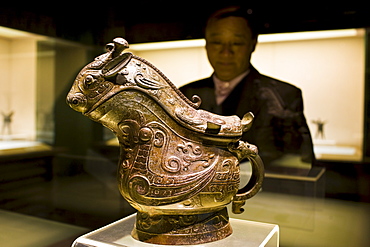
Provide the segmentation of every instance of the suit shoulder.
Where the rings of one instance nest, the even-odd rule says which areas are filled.
[[[212,78],[208,77],[210,78],[206,78],[191,82],[180,87],[180,90],[183,90],[193,88],[200,88],[209,87],[213,87],[213,82]]]
[[[282,90],[286,91],[290,91],[298,93],[301,92],[301,89],[294,85],[290,83],[273,78],[268,76],[262,75],[261,74],[261,78],[260,78],[263,84],[276,88]]]

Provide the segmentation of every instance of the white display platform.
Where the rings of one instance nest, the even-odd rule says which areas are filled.
[[[257,222],[230,218],[230,222],[233,230],[233,234],[226,238],[218,241],[197,245],[182,245],[180,246],[217,247],[253,247],[257,246],[261,247],[265,246],[270,247],[275,247],[279,246],[279,229],[278,225]],[[136,214],[134,214],[92,232],[86,234],[76,239],[71,247],[90,247],[94,246],[99,247],[128,247],[171,246],[169,245],[161,245],[144,243],[136,240],[131,237],[131,233],[136,219]]]

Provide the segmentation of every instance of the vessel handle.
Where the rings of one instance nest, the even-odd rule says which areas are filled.
[[[235,214],[240,214],[245,210],[241,207],[244,206],[246,200],[256,195],[260,191],[264,178],[264,166],[263,162],[258,153],[256,146],[249,144],[243,143],[245,142],[240,141],[238,150],[242,146],[244,150],[243,158],[239,156],[240,160],[246,158],[250,161],[252,169],[251,177],[247,184],[243,188],[239,189],[237,193],[234,197],[232,201],[232,212]],[[248,149],[248,152],[245,152],[245,149]],[[240,145],[241,142],[244,145]]]

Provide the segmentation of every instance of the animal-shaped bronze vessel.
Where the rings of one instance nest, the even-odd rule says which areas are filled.
[[[154,66],[144,59],[124,51],[128,46],[127,40],[117,38],[107,46],[107,52],[84,67],[78,75],[67,97],[67,102],[72,108],[113,131],[119,141],[120,151],[120,159],[118,167],[118,187],[123,197],[137,210],[136,221],[132,234],[134,238],[144,242],[158,244],[200,244],[225,238],[232,233],[226,206],[231,202],[233,213],[241,213],[245,200],[253,196],[260,190],[264,175],[263,164],[257,153],[257,147],[240,140],[243,132],[251,126],[253,116],[250,112],[241,119],[236,116],[221,116],[199,109],[201,100],[195,95],[191,101],[184,96],[169,79]],[[244,159],[249,159],[252,167],[252,175],[245,188],[239,189],[240,177],[239,162]]]

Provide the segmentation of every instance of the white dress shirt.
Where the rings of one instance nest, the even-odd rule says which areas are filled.
[[[231,92],[241,81],[249,72],[249,70],[247,70],[247,71],[241,74],[230,81],[221,81],[214,73],[212,77],[215,85],[215,93],[217,105],[219,105],[228,97]]]

